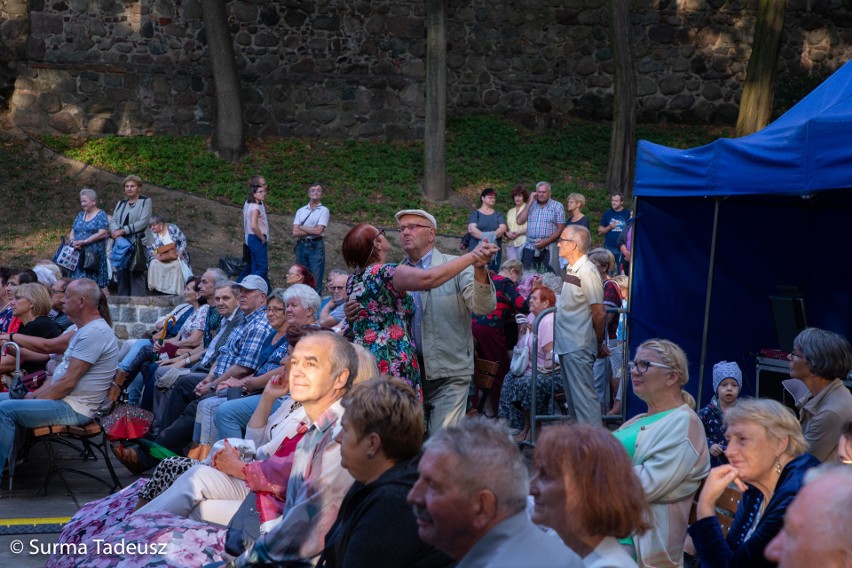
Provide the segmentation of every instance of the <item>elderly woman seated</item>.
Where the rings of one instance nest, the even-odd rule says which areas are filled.
[[[176,295],[180,294],[185,285],[185,272],[181,262],[187,267],[186,272],[191,274],[189,253],[187,251],[187,242],[183,233],[176,225],[168,223],[164,215],[160,214],[151,216],[150,225],[153,236],[153,242],[147,246],[149,260],[147,281],[149,290],[163,294]]]
[[[417,522],[405,497],[418,478],[417,461],[425,430],[422,406],[413,388],[401,379],[390,377],[373,379],[354,387],[341,401],[345,409],[338,438],[341,445],[341,464],[356,480],[342,503],[337,519],[326,536],[325,548],[317,565],[324,568],[335,568],[349,566],[369,566],[373,568],[435,567],[452,565],[452,559],[419,540]]]
[[[800,415],[804,436],[808,444],[808,451],[821,461],[834,461],[837,451],[837,441],[843,424],[852,419],[852,395],[842,382],[852,369],[852,353],[849,342],[843,337],[833,332],[817,328],[806,328],[794,339],[793,350],[789,357],[790,377],[801,380],[807,387],[811,395],[804,400]]]
[[[535,286],[528,299],[530,313],[527,317],[527,323],[522,325],[517,349],[526,349],[529,354],[525,369],[520,373],[510,373],[505,376],[501,391],[498,412],[499,417],[508,419],[509,423],[516,431],[516,438],[519,442],[527,437],[530,427],[531,387],[533,365],[532,346],[532,326],[536,318],[545,310],[554,306],[555,296],[552,290],[543,286]],[[551,389],[555,387],[554,379],[558,379],[558,369],[555,369],[552,355],[554,314],[549,312],[539,323],[536,362],[536,414],[545,414],[551,399]]]
[[[616,439],[604,428],[583,424],[568,424],[545,428],[536,446],[534,456],[534,476],[530,484],[530,492],[536,504],[531,519],[536,523],[554,529],[568,547],[582,557],[584,565],[597,567],[614,566],[629,568],[637,565],[616,539],[625,538],[648,529],[651,519],[640,481],[633,471],[630,458]]]
[[[704,484],[697,505],[697,521],[689,527],[689,533],[700,558],[702,567],[759,567],[776,565],[764,557],[764,549],[781,529],[785,512],[803,484],[805,472],[820,463],[812,455],[804,453],[807,447],[800,426],[791,412],[778,402],[766,399],[761,400],[745,399],[725,412],[727,449],[724,451],[730,463],[712,469]],[[725,538],[715,514],[715,506],[725,489],[732,484],[744,492],[728,534]]]

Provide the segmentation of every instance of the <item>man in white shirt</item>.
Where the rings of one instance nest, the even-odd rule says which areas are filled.
[[[586,255],[591,243],[590,231],[581,225],[570,225],[564,229],[558,242],[560,257],[569,262],[563,273],[563,283],[555,320],[554,351],[559,357],[564,387],[571,396],[567,397],[570,416],[578,422],[601,425],[601,410],[594,380],[594,363],[597,358],[605,358],[610,353],[605,341],[606,311],[603,302],[603,287],[599,272]]]
[[[294,217],[293,234],[297,239],[295,247],[296,262],[308,268],[316,283],[318,293],[322,295],[322,286],[325,269],[324,230],[328,226],[330,215],[328,208],[322,205],[323,186],[318,183],[313,183],[308,190],[309,203],[297,211]]]

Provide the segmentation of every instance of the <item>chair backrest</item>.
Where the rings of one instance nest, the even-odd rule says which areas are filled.
[[[737,508],[742,497],[742,492],[734,486],[727,486],[715,505],[716,517],[720,525],[724,537],[726,537],[729,530],[732,524]],[[696,510],[699,496],[703,487],[703,480],[698,490],[694,495],[693,502],[689,517],[689,524],[694,523],[697,519]]]
[[[117,369],[109,387],[107,394],[96,414],[100,417],[106,416],[110,414],[122,397],[125,392],[126,372],[119,368]]]
[[[726,536],[732,524],[737,508],[742,497],[742,492],[734,487],[729,486],[724,491],[722,495],[717,502],[716,507],[716,516],[722,528],[723,535]]]
[[[495,380],[499,369],[499,363],[493,361],[477,358],[474,362],[474,373],[473,378],[474,386],[478,395],[478,402],[476,411],[482,413]]]

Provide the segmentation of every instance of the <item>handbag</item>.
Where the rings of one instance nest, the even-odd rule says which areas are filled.
[[[230,256],[219,258],[218,267],[224,271],[229,277],[236,277],[242,272],[246,265],[245,261],[241,258],[237,257]]]
[[[225,552],[237,558],[260,537],[260,515],[256,504],[257,496],[254,492],[250,492],[246,497],[230,521],[227,530],[225,540]]]
[[[78,268],[80,260],[80,251],[67,244],[63,244],[62,248],[59,251],[55,259],[55,263],[60,266],[69,270],[74,271]]]
[[[61,237],[60,242],[52,258],[52,260],[55,264],[59,264],[57,262],[61,252],[63,249],[66,243],[65,237]]]
[[[522,376],[525,372],[529,363],[529,350],[527,343],[528,334],[518,341],[518,342],[514,348],[510,365],[510,372],[516,376]]]
[[[99,269],[101,261],[100,253],[90,250],[88,246],[83,249],[83,262],[82,266],[84,271],[89,272],[95,272]]]
[[[135,254],[130,266],[131,272],[143,272],[147,270],[147,260],[146,247],[142,242],[143,236],[140,234],[135,234]]]
[[[155,254],[160,255],[159,262],[170,262],[178,260],[176,245],[173,241],[172,243],[165,244],[154,250]]]
[[[461,239],[459,248],[462,250],[468,250],[470,247],[471,241],[473,237],[468,231]],[[476,212],[476,221],[477,227],[480,220],[480,214],[478,210]]]
[[[16,400],[25,398],[28,393],[35,391],[44,383],[47,375],[45,370],[41,370],[26,374],[17,373],[13,374],[9,387],[9,397]]]
[[[111,253],[110,260],[112,266],[115,271],[120,271],[129,267],[131,261],[134,257],[135,252],[135,248],[130,240],[122,236],[115,239]]]

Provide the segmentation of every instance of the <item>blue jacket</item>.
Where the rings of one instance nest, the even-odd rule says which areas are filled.
[[[750,529],[754,515],[759,509],[763,496],[759,490],[751,486],[744,493],[736,512],[733,522],[726,538],[722,534],[721,528],[715,516],[701,519],[692,524],[688,530],[699,556],[702,568],[740,567],[747,568],[772,567],[776,565],[765,558],[763,552],[768,543],[780,532],[786,510],[801,488],[805,472],[810,468],[821,464],[816,458],[809,454],[804,454],[789,462],[782,472],[774,493],[763,514],[755,530],[746,541],[745,536]]]

